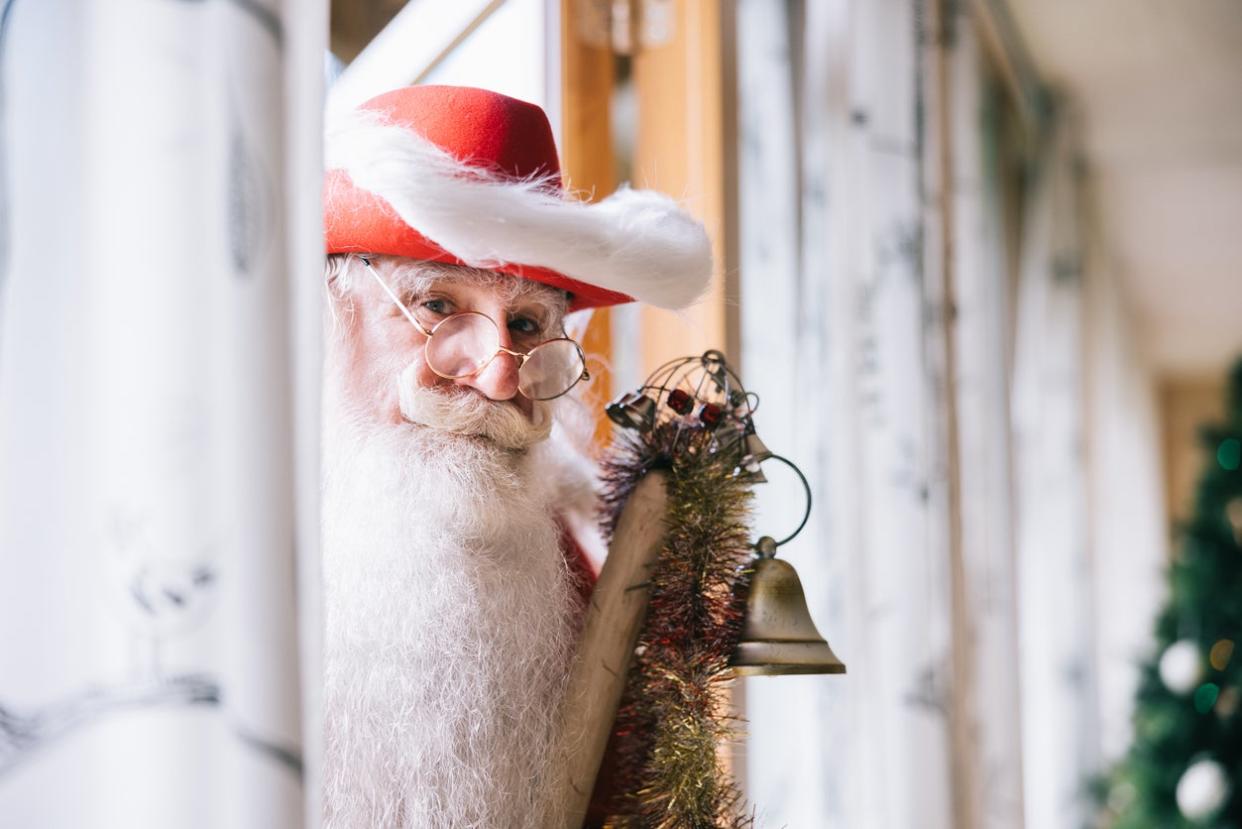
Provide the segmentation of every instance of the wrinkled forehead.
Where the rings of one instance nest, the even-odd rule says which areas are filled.
[[[533,281],[494,271],[451,264],[384,257],[371,259],[376,268],[387,280],[393,289],[399,293],[420,294],[434,287],[449,285],[462,285],[488,291],[505,305],[538,304],[559,318],[564,315],[568,307],[568,295],[562,290]]]

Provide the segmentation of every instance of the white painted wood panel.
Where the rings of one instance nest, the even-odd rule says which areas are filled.
[[[798,569],[820,628],[850,668],[846,677],[785,677],[748,680],[749,789],[764,826],[950,827],[946,707],[949,629],[946,570],[930,540],[942,523],[929,496],[930,432],[923,287],[921,283],[919,173],[916,99],[919,65],[913,5],[904,2],[791,4],[800,17],[789,21],[781,5],[756,2],[739,6],[741,147],[743,371],[765,400],[755,422],[768,445],[791,456],[808,474],[818,500],[809,530],[782,552]],[[770,489],[787,488],[759,504],[760,533],[787,518],[796,489],[774,476]]]
[[[311,426],[294,414],[295,364],[299,399],[317,406],[317,379],[292,352],[294,340],[316,358],[322,269],[317,201],[288,218],[288,193],[317,194],[325,5],[305,2],[296,9],[320,23],[287,27],[277,3],[197,3],[160,0],[17,3],[4,70],[21,108],[10,125],[21,173],[9,193],[16,236],[0,323],[0,452],[0,557],[4,565],[0,627],[33,635],[7,638],[0,650],[0,810],[6,824],[30,826],[304,826],[296,582],[296,493],[317,490]],[[313,511],[300,513],[303,543],[317,530]],[[305,178],[287,189],[290,158]],[[295,432],[309,452],[294,468]],[[299,99],[294,122],[286,115],[291,97]]]
[[[989,99],[987,71],[970,17],[958,14],[949,52],[952,159],[952,208],[956,416],[958,428],[957,474],[961,484],[961,550],[964,592],[960,615],[965,628],[954,644],[963,651],[964,674],[956,684],[969,740],[960,764],[968,781],[958,794],[972,799],[970,812],[977,826],[992,829],[1021,829],[1023,813],[1016,588],[1012,518],[1013,497],[1008,372],[1011,343],[1009,280],[1005,260],[1003,219],[997,161],[999,102]]]
[[[1040,160],[1026,207],[1027,222],[1017,301],[1018,310],[1012,399],[1015,451],[1017,565],[1022,685],[1023,765],[1026,825],[1034,828],[1084,825],[1088,813],[1084,780],[1098,768],[1098,719],[1094,704],[1096,676],[1093,648],[1093,585],[1089,553],[1084,453],[1082,263],[1076,228],[1076,193],[1072,176],[1072,149],[1066,128],[1058,130]]]

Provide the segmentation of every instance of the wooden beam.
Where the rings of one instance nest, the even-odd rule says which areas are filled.
[[[613,146],[611,108],[615,78],[614,57],[606,42],[594,42],[583,34],[590,22],[583,17],[589,10],[582,0],[561,0],[561,81],[560,96],[562,173],[567,187],[582,199],[596,201],[612,193],[617,184]],[[583,402],[596,414],[595,445],[604,447],[612,436],[609,422],[602,414],[604,406],[615,394],[611,369],[612,345],[611,313],[605,308],[594,312],[582,340],[593,380]]]
[[[950,45],[954,37],[953,0],[922,0],[925,20],[921,98],[925,115],[922,165],[924,198],[923,222],[924,290],[931,307],[940,310],[940,325],[928,329],[930,336],[925,345],[932,361],[941,367],[942,393],[934,399],[936,430],[934,440],[944,440],[946,492],[945,501],[947,566],[950,585],[950,623],[952,628],[951,675],[947,709],[953,826],[970,827],[980,826],[978,775],[972,773],[975,768],[969,699],[973,684],[973,646],[967,614],[966,577],[963,548],[961,456],[958,414],[955,269],[954,184]]]
[[[607,45],[592,44],[582,34],[583,3],[579,0],[561,0],[561,104],[562,170],[567,186],[588,200],[597,200],[610,194],[616,186],[612,136],[611,104],[614,82],[614,57]]]
[[[670,358],[719,348],[736,361],[740,343],[737,302],[736,193],[736,135],[733,4],[715,0],[667,0],[672,12],[671,38],[659,45],[639,45],[633,63],[639,115],[634,164],[635,187],[657,189],[679,199],[705,224],[712,240],[715,263],[711,286],[700,304],[680,315],[644,307],[641,322],[642,363],[647,370]]]
[[[339,0],[330,4],[330,38],[329,47],[334,55],[346,64],[352,61],[366,46],[396,15],[404,4],[406,0]]]

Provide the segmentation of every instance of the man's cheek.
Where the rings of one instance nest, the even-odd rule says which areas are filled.
[[[369,356],[351,367],[351,393],[359,407],[370,412],[382,421],[395,423],[400,421],[399,400],[399,389],[407,363],[403,363],[390,354]]]
[[[402,394],[415,390],[442,387],[453,383],[438,376],[426,364],[420,353],[415,357],[398,363],[394,361],[385,373],[383,382],[386,391],[393,393],[392,405],[400,412]]]

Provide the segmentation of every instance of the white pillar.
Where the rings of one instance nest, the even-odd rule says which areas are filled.
[[[296,826],[304,820],[297,614],[297,542],[311,546],[315,521],[303,506],[300,537],[295,530],[297,496],[316,490],[309,428],[294,407],[315,399],[312,375],[294,356],[294,344],[314,352],[315,295],[291,280],[288,262],[312,265],[316,207],[288,212],[289,192],[318,201],[318,98],[325,19],[287,31],[278,5],[261,3],[98,0],[41,5],[41,21],[53,50],[66,35],[73,82],[49,84],[30,71],[5,73],[44,93],[20,128],[35,169],[57,187],[50,202],[32,180],[13,187],[14,215],[36,230],[18,240],[0,350],[0,437],[4,450],[0,537],[13,602],[0,602],[0,626],[9,631],[52,618],[30,642],[4,643],[0,703],[26,736],[0,753],[0,811],[36,826]],[[287,69],[290,53],[312,72],[310,89]],[[290,157],[310,183],[292,187],[285,174]],[[299,124],[288,123],[290,86],[297,91]],[[46,53],[19,57],[41,67],[58,63]],[[296,277],[316,286],[322,270]],[[48,376],[62,386],[48,393]]]
[[[1032,183],[1026,210],[1019,289],[1013,387],[1017,562],[1022,686],[1023,763],[1026,825],[1032,829],[1086,824],[1089,813],[1085,780],[1098,769],[1098,724],[1095,706],[1094,619],[1092,570],[1088,548],[1087,494],[1084,457],[1082,253],[1077,241],[1077,194],[1068,126],[1062,121],[1048,144]]]
[[[750,720],[748,792],[765,826],[949,827],[952,823],[948,755],[949,595],[943,545],[943,504],[930,497],[934,455],[924,288],[920,266],[919,127],[916,117],[919,56],[913,6],[905,2],[849,2],[799,3],[806,20],[786,21],[782,4],[742,3],[739,8],[743,377],[763,398],[755,423],[768,446],[800,463],[816,493],[815,511],[805,533],[781,552],[800,572],[813,616],[849,669],[847,676],[755,678],[747,681],[747,714]],[[797,485],[774,468],[771,483],[759,488],[758,532],[776,534],[797,521]]]
[[[957,758],[966,778],[957,795],[972,798],[969,811],[980,829],[1022,829],[1023,809],[1016,588],[1012,510],[1013,487],[1010,456],[1009,365],[1012,337],[1009,276],[1006,265],[1002,194],[997,158],[999,138],[995,103],[988,100],[988,80],[972,18],[958,13],[948,55],[950,75],[949,105],[952,163],[951,199],[953,246],[954,321],[958,455],[954,460],[961,487],[960,509],[963,595],[958,617],[963,624],[954,646],[961,649],[963,674],[957,686],[967,742],[964,757]]]

